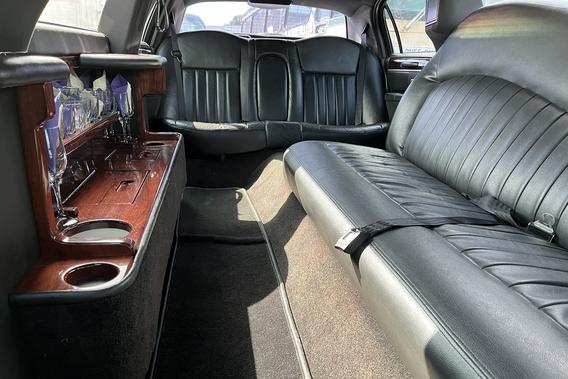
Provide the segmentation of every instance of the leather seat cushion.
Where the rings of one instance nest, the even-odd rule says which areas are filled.
[[[314,141],[298,143],[291,147],[286,154],[286,161],[291,170],[309,170],[312,178],[332,197],[345,198],[347,208],[351,217],[362,226],[378,220],[412,216],[423,217],[452,217],[456,216],[493,219],[487,213],[474,205],[463,196],[399,155],[378,149],[341,143]]]
[[[548,315],[562,327],[568,329],[568,251],[510,226],[498,226],[446,225],[435,230],[442,236],[464,256],[484,271],[499,280],[505,285],[528,300],[541,311]]]
[[[555,303],[564,301],[563,281],[559,277],[565,266],[565,251],[507,226],[484,227],[453,225],[430,230],[422,227],[403,228],[381,234],[356,258],[337,251],[337,256],[343,266],[360,288],[373,313],[391,339],[404,347],[400,352],[406,362],[411,362],[413,372],[446,377],[552,377],[559,372],[568,372],[568,360],[564,359],[568,347],[562,306]],[[397,155],[376,149],[324,142],[302,142],[291,147],[285,155],[285,170],[291,187],[311,218],[331,246],[348,229],[381,219],[401,217],[408,213],[430,215],[473,214],[479,217],[480,211],[457,192]]]
[[[184,137],[187,153],[191,155],[212,154],[216,155],[231,154],[237,154],[266,149],[266,137],[264,128],[258,127],[252,127],[246,124],[238,123],[224,123],[220,124],[214,123],[192,122],[168,119],[158,120],[161,130],[181,133]]]

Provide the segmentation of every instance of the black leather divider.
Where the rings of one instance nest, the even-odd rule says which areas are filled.
[[[0,55],[0,88],[14,87],[32,84],[42,83],[66,78],[69,74],[69,68],[64,61],[56,57],[29,55]]]
[[[82,68],[97,67],[104,67],[108,69],[127,70],[134,70],[158,68],[162,67],[166,61],[164,57],[158,55],[142,54],[81,54],[79,57],[79,62]]]
[[[257,85],[258,115],[260,120],[283,121],[287,120],[288,112],[289,86],[288,77],[288,69],[285,61],[277,56],[268,55],[260,58],[257,63]]]
[[[286,148],[302,140],[302,127],[301,123],[291,122],[265,122],[265,128],[268,148]]]
[[[66,378],[70,377],[93,378],[144,378],[149,370],[157,339],[163,288],[183,191],[186,181],[185,157],[183,147],[177,151],[170,174],[165,178],[167,185],[159,195],[158,202],[147,227],[150,231],[137,253],[132,269],[125,280],[116,286],[106,290],[63,293],[42,293],[15,295],[11,297],[13,307],[22,327],[29,357],[39,378]]]

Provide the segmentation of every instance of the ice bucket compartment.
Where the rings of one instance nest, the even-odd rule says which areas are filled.
[[[128,223],[116,220],[98,220],[94,221],[89,221],[81,223],[63,231],[63,240],[66,242],[80,243],[85,242],[91,243],[96,242],[106,242],[123,241],[130,233],[132,229]]]
[[[118,267],[109,263],[93,263],[91,264],[86,264],[75,267],[68,271],[64,276],[64,281],[70,285],[81,288],[88,288],[100,286],[108,283],[117,278],[120,272]]]

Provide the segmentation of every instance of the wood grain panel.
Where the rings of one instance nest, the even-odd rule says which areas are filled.
[[[95,173],[66,201],[65,206],[77,209],[79,223],[101,220],[115,220],[125,222],[131,226],[131,233],[122,240],[72,242],[66,241],[68,231],[57,225],[52,203],[52,194],[47,175],[47,151],[42,124],[54,114],[53,90],[50,83],[20,87],[17,91],[22,141],[30,190],[33,195],[32,199],[40,250],[40,259],[18,287],[18,292],[64,291],[80,290],[64,282],[62,274],[79,265],[94,263],[111,263],[120,267],[119,282],[129,272],[160,190],[165,184],[165,176],[173,162],[173,158],[177,145],[181,143],[180,136],[174,133],[148,133],[143,98],[149,95],[161,95],[165,90],[164,69],[141,70],[135,73],[134,91],[140,131],[140,141],[132,147],[111,143],[107,140],[102,143],[87,143],[99,139],[104,127],[117,120],[115,114],[91,125],[85,132],[64,141],[70,150],[91,148],[96,166]],[[65,57],[68,64],[75,68],[76,61],[73,57]]]

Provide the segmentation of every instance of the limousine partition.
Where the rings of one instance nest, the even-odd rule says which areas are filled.
[[[36,57],[39,62],[48,63],[49,74],[16,84],[22,143],[35,220],[40,252],[37,262],[22,280],[11,300],[37,372],[46,372],[51,376],[66,376],[70,371],[81,372],[80,377],[143,377],[150,367],[160,327],[163,294],[171,263],[169,255],[172,250],[181,198],[186,179],[184,144],[181,135],[174,133],[149,133],[144,97],[160,95],[165,91],[164,58],[150,55],[104,54],[82,54],[74,57]],[[55,112],[52,81],[66,78],[70,67],[76,70],[101,69],[112,75],[120,73],[132,84],[136,143],[123,144],[105,136],[105,130],[118,122],[117,113],[106,115],[64,140],[68,163],[62,186],[65,210],[77,218],[75,224],[66,226],[59,222],[54,212],[52,191],[48,179],[48,164],[46,140],[42,126]],[[22,63],[29,70],[34,57],[27,56]]]

